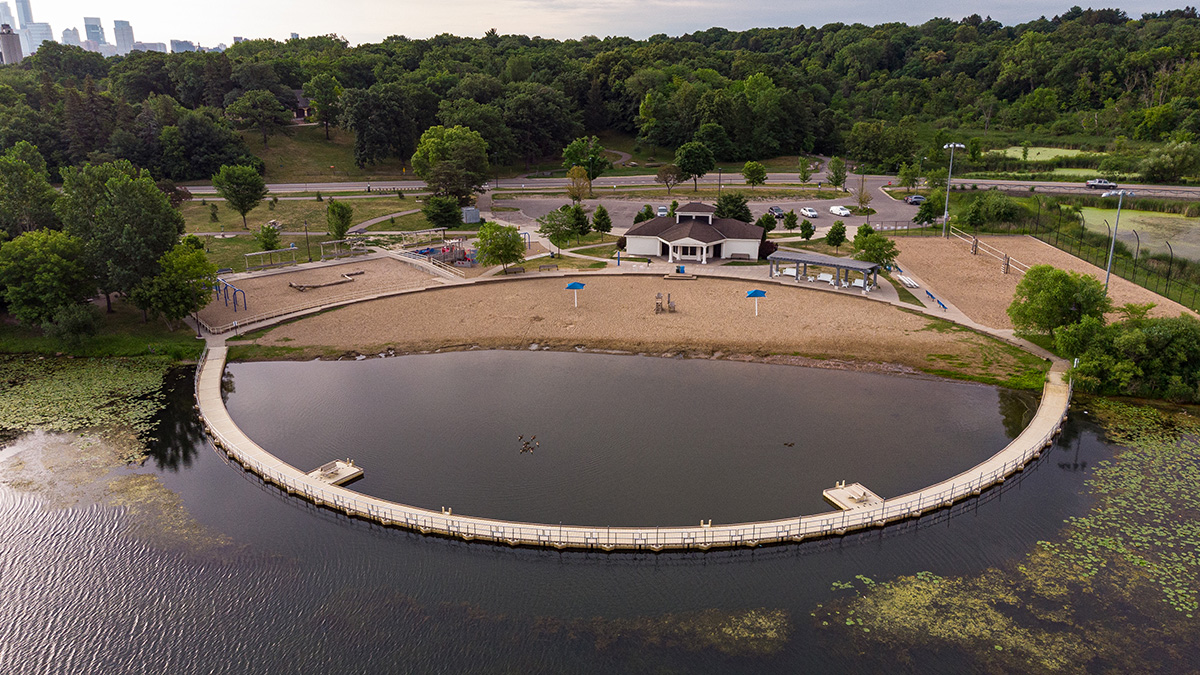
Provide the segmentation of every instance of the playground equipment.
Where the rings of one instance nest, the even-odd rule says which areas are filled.
[[[256,270],[297,264],[296,256],[297,250],[294,243],[290,247],[286,248],[244,254],[247,272]]]
[[[229,306],[230,295],[232,291],[234,313],[238,311],[238,294],[240,293],[242,297],[242,310],[248,307],[246,300],[246,295],[245,291],[234,286],[223,279],[218,278],[217,284],[213,288],[215,294],[217,298],[223,298],[226,307]]]
[[[327,241],[318,243],[321,249],[321,260],[336,259],[347,257],[351,257],[355,255],[365,254],[366,250],[360,245],[360,240],[353,238],[346,238],[346,239]]]

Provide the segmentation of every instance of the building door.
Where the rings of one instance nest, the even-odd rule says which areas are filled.
[[[712,255],[713,259],[720,259],[721,257],[722,244],[718,243],[713,246],[713,253]]]
[[[670,255],[670,249],[668,243],[660,243],[660,255],[665,257]]]

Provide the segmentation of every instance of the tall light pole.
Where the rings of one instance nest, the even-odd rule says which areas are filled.
[[[1110,249],[1106,266],[1105,291],[1107,296],[1108,286],[1115,246],[1116,234],[1119,227],[1119,220],[1124,196],[1128,195],[1134,197],[1134,192],[1125,190],[1117,190],[1103,193],[1102,197],[1118,196],[1118,207],[1114,225],[1112,229],[1112,236],[1110,244]]]
[[[965,149],[966,146],[960,143],[948,143],[943,146],[943,149],[949,149],[951,154],[946,187],[946,194],[943,221],[943,237],[948,236],[948,207],[952,173],[953,167],[953,159],[955,149]]]

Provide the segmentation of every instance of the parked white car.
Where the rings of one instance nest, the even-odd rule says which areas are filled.
[[[836,216],[843,217],[847,217],[852,215],[851,211],[844,206],[836,205],[829,208],[830,213]]]
[[[804,207],[799,210],[799,214],[803,217],[808,218],[818,218],[818,212],[816,209],[809,207]]]
[[[657,217],[665,217],[669,215],[669,210],[667,206],[657,206]]]

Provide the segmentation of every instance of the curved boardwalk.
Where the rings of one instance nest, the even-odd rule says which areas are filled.
[[[1050,372],[1038,410],[1030,425],[1003,450],[970,470],[919,491],[886,499],[879,506],[776,520],[711,526],[618,528],[573,526],[503,521],[434,511],[383,500],[317,481],[258,446],[232,421],[221,396],[221,381],[228,349],[222,345],[209,348],[201,358],[196,380],[196,393],[200,414],[216,445],[246,468],[268,482],[319,505],[388,526],[400,527],[424,533],[508,545],[608,551],[641,551],[694,550],[780,544],[845,533],[915,517],[975,495],[1020,471],[1049,445],[1064,421],[1071,395],[1071,387],[1064,379],[1065,364],[1057,363]]]

